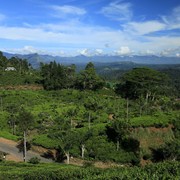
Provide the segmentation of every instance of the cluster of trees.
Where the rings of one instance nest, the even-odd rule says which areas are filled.
[[[51,131],[48,136],[51,139],[55,140],[57,143],[57,149],[59,153],[56,160],[61,160],[65,157],[68,165],[70,161],[70,156],[80,157],[83,159],[93,159],[105,161],[109,160],[112,161],[124,163],[131,163],[137,165],[140,161],[139,150],[140,152],[140,145],[139,141],[131,137],[129,133],[129,129],[126,123],[122,120],[118,120],[111,123],[104,127],[103,126],[99,129],[92,128],[72,129]]]
[[[122,96],[122,97],[132,99],[137,99],[143,97],[147,101],[150,99],[155,99],[157,96],[162,95],[167,95],[169,88],[170,88],[168,83],[169,79],[168,79],[167,75],[164,74],[155,70],[148,68],[134,68],[134,69],[126,73],[122,76],[119,84],[117,84],[116,92]]]
[[[102,138],[102,140],[98,133],[98,138],[96,138],[89,131],[84,135],[78,136],[76,130],[74,133],[71,129],[70,134],[67,130],[65,131],[52,133],[49,138],[57,139],[60,143],[61,150],[63,150],[69,162],[70,151],[78,144],[81,149],[82,157],[84,157],[85,148],[88,155],[88,157],[97,158],[103,160],[104,156],[110,156],[114,161],[119,160],[118,154],[123,153],[116,153],[115,150],[120,151],[124,150],[131,153],[130,158],[132,164],[132,161],[137,163],[139,159],[139,155],[140,145],[138,140],[134,139],[129,136],[129,129],[128,118],[120,120],[116,119],[110,124],[106,127],[106,131],[100,133],[112,142],[116,143],[116,147],[109,144]],[[120,78],[120,82],[115,86],[116,93],[122,97],[127,99],[127,118],[128,116],[128,99],[135,101],[139,101],[140,105],[140,111],[145,107],[152,106],[152,102],[156,103],[162,97],[171,95],[172,90],[169,84],[169,78],[164,74],[155,70],[148,68],[134,68],[134,69],[126,73]],[[59,81],[54,83],[55,84],[61,83],[58,88],[54,88],[55,89],[59,89],[71,87],[86,90],[86,89],[95,90],[99,88],[102,88],[104,84],[102,80],[96,75],[94,66],[92,63],[88,63],[85,69],[76,75],[75,71],[69,76],[65,67],[59,65],[54,62],[49,65],[44,66],[51,68],[54,63],[54,67],[59,67],[59,74],[55,71],[51,74],[44,73],[44,77],[49,77],[49,82],[54,82],[55,79]],[[84,104],[85,109],[88,111],[88,128],[90,131],[91,117],[91,112],[95,112],[98,108],[98,104],[94,101],[90,101]],[[110,153],[107,154],[107,151],[102,151],[103,148],[98,148],[92,144],[92,140],[105,148],[109,149],[108,152],[112,151],[114,155]],[[74,77],[74,84],[72,86],[68,85],[69,80],[68,79],[69,77]],[[49,86],[50,88],[45,87],[45,89],[54,89],[53,86]],[[54,74],[60,78],[55,78]],[[90,143],[92,146],[88,147]],[[75,139],[76,136],[79,139]],[[114,156],[116,154],[116,159]],[[73,143],[76,142],[76,145]],[[54,78],[51,80],[50,78]],[[142,112],[140,112],[141,116]]]
[[[75,88],[85,90],[94,90],[102,88],[104,84],[104,81],[96,74],[95,69],[95,68],[92,62],[88,63],[85,68],[86,69],[80,72],[81,73],[76,74],[76,69],[75,65],[72,65],[68,67],[66,67],[54,61],[55,62],[51,62],[48,64],[41,64],[41,68],[42,82],[44,89],[49,90],[57,90],[71,88]]]
[[[177,66],[173,68],[163,69],[159,71],[162,72],[168,75],[169,78],[170,76],[172,86],[173,86],[174,91],[173,92],[176,96],[180,97],[180,67],[178,66]]]
[[[59,153],[56,160],[61,160],[65,157],[68,164],[70,160],[70,156],[80,157],[83,159],[92,159],[105,161],[109,160],[121,163],[130,163],[136,165],[140,163],[140,158],[142,158],[140,154],[140,143],[138,139],[132,137],[131,134],[132,128],[130,124],[123,119],[116,118],[105,126],[101,126],[97,127],[93,126],[89,128],[72,128],[69,126],[63,127],[63,122],[58,122],[60,123],[59,127],[54,128],[48,133],[48,137],[56,142],[57,149]],[[167,160],[179,160],[180,156],[179,149],[179,140],[177,136],[169,142],[167,142],[160,147],[156,149],[151,149],[152,153],[147,159],[151,160],[155,162]],[[176,132],[180,130],[175,129]],[[143,157],[145,160],[146,158],[144,155]]]
[[[139,147],[140,144],[138,140],[135,139],[130,136],[130,127],[128,123],[124,120],[116,119],[110,123],[97,129],[90,126],[81,128],[73,128],[71,125],[71,120],[62,122],[64,121],[58,119],[58,125],[53,123],[52,127],[48,129],[48,138],[55,140],[58,153],[56,160],[59,161],[63,160],[65,155],[68,164],[69,164],[71,155],[79,157],[83,159],[97,159],[105,161],[109,160],[117,162],[127,163],[138,164],[140,160],[139,153],[140,148]],[[9,121],[12,128],[14,134],[18,134],[23,137],[22,144],[19,145],[19,147],[23,152],[24,161],[26,162],[26,153],[29,148],[29,143],[27,140],[27,136],[29,131],[36,128],[37,124],[36,125],[35,119],[32,113],[22,107],[22,108],[17,109],[16,113],[11,112],[9,115]],[[70,120],[76,113],[76,109],[72,108],[67,111],[69,112],[68,117]]]
[[[150,100],[154,100],[161,96],[169,96],[174,94],[170,81],[169,77],[165,74],[155,70],[145,67],[140,68],[136,68],[123,74],[116,85],[115,90],[117,94],[121,95],[121,97],[131,99],[143,99],[146,103]],[[50,64],[41,64],[41,68],[42,82],[44,89],[49,90],[55,90],[73,88],[84,90],[93,90],[102,89],[105,85],[105,81],[101,77],[96,74],[95,68],[93,63],[91,62],[86,65],[85,69],[76,74],[76,68],[74,64],[68,67],[62,65],[55,62],[51,62]]]
[[[12,67],[16,69],[14,70],[22,74],[26,73],[31,67],[31,66],[28,62],[27,60],[16,57],[11,57],[13,58],[7,59],[4,55],[3,57],[3,53],[1,51],[0,54],[0,71],[3,72],[4,72],[7,67]]]

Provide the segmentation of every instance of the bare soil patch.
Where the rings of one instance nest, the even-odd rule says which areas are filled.
[[[10,86],[2,86],[1,85],[0,90],[43,90],[43,87],[39,85],[16,85],[12,86],[8,85]]]
[[[4,143],[15,146],[16,144],[17,146],[17,142],[7,139],[6,139],[2,137],[0,137],[0,143]]]

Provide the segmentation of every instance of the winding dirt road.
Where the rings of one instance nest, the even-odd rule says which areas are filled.
[[[22,162],[23,160],[23,153],[18,151],[20,150],[16,147],[18,143],[14,141],[10,140],[0,137],[0,151],[7,153],[9,154],[6,156],[6,160],[10,160],[18,162]],[[40,160],[40,162],[46,162],[44,163],[53,162],[51,159],[49,159],[39,156],[41,155],[37,153],[30,150],[28,151],[27,152],[27,161],[33,157],[38,157]]]

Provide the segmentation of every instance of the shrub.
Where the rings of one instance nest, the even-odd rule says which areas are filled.
[[[37,157],[32,157],[28,162],[32,164],[39,164],[40,163],[40,159]]]
[[[92,161],[85,161],[84,160],[83,167],[88,168],[89,167],[93,167],[94,165]]]
[[[151,158],[151,154],[146,153],[146,154],[143,155],[143,159],[146,160],[152,159]]]

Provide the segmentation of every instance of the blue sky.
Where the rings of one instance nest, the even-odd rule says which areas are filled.
[[[118,55],[122,56],[131,55],[146,55],[175,56],[180,57],[180,0],[91,0],[87,1],[83,0],[7,0],[0,0],[0,50],[8,52],[25,54],[30,53],[35,53],[65,56],[72,56],[81,54],[87,56],[108,54],[109,55]]]

